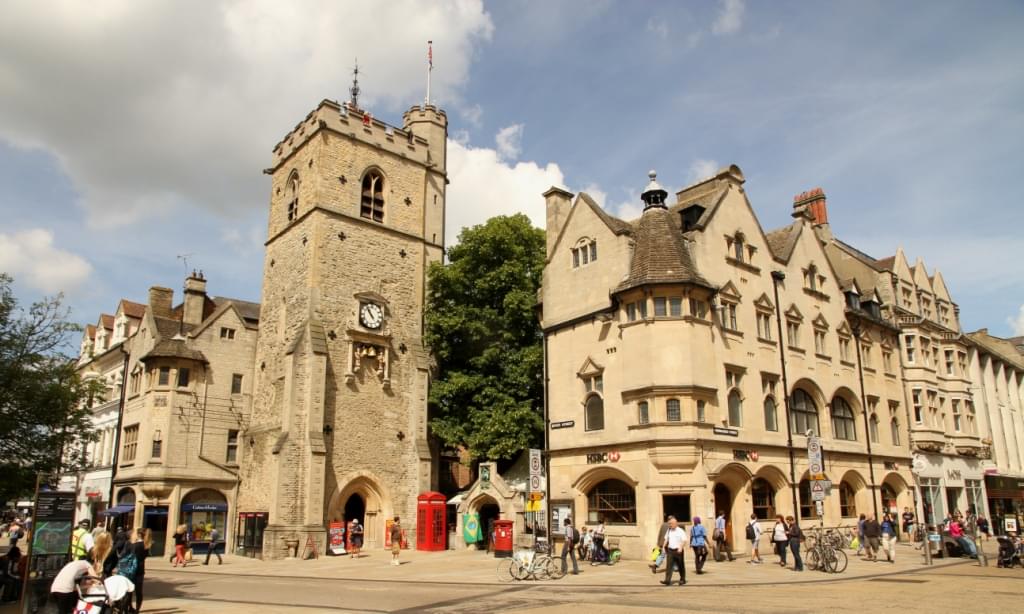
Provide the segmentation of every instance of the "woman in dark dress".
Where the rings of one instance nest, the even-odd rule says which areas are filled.
[[[135,589],[134,593],[135,597],[135,613],[140,612],[143,599],[143,590],[145,575],[145,563],[146,559],[149,555],[152,542],[151,529],[143,528],[135,530],[134,539],[130,546],[131,550],[135,555],[137,562],[137,569],[134,579]]]

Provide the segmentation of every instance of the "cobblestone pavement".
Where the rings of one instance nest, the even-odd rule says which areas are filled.
[[[699,612],[863,612],[880,606],[900,614],[915,612],[1018,612],[1024,588],[1024,569],[1004,570],[967,560],[938,560],[933,567],[923,567],[919,551],[903,545],[896,564],[863,561],[852,557],[846,574],[832,575],[783,569],[768,556],[764,565],[749,565],[743,559],[730,563],[708,563],[708,573],[697,577],[688,558],[687,587],[664,587],[642,562],[626,561],[612,567],[584,567],[584,573],[558,581],[498,583],[495,558],[473,552],[403,553],[404,564],[398,567],[388,565],[389,554],[377,551],[360,560],[329,558],[312,561],[264,562],[225,556],[225,565],[205,567],[195,563],[184,569],[171,569],[166,560],[148,560],[144,612],[156,614],[281,612],[291,614],[318,612],[461,613],[493,614],[511,612],[542,614],[573,611],[588,614],[680,611]]]

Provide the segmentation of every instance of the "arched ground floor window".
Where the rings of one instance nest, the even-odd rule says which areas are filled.
[[[587,522],[596,523],[603,519],[606,524],[636,524],[636,501],[634,488],[628,484],[618,479],[607,479],[593,486],[587,495],[588,511]]]

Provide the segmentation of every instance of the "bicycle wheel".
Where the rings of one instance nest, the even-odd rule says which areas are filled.
[[[562,578],[565,574],[562,568],[561,559],[556,559],[552,557],[548,557],[545,564],[546,574],[546,579],[557,580]]]
[[[812,548],[805,553],[805,558],[804,560],[806,568],[813,571],[818,569],[821,562],[820,551],[816,548]]]
[[[510,582],[517,579],[514,570],[516,565],[514,559],[503,559],[497,563],[497,577],[500,582]]]
[[[834,564],[833,573],[843,573],[847,567],[848,563],[848,558],[846,554],[843,550],[835,550],[835,560]]]
[[[830,573],[834,572],[836,561],[835,549],[827,548],[822,552],[821,561],[821,568],[823,572]]]

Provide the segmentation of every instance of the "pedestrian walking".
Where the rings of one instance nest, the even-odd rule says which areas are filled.
[[[678,568],[680,576],[679,586],[686,585],[685,570],[684,549],[688,541],[688,537],[684,529],[678,525],[677,519],[673,516],[668,516],[669,527],[662,545],[663,550],[667,551],[667,559],[665,579],[660,582],[665,586],[670,586],[674,567]]]
[[[592,566],[608,562],[608,553],[604,546],[605,536],[605,532],[604,517],[599,517],[598,525],[592,530],[593,538],[593,555]]]
[[[730,562],[735,560],[726,538],[727,521],[724,511],[719,511],[715,521],[715,527],[713,535],[713,539],[715,544],[715,561],[719,563],[722,559],[722,552],[724,551]]]
[[[89,520],[83,520],[79,522],[78,526],[72,534],[71,545],[71,554],[73,559],[78,560],[84,560],[88,558],[94,546],[94,539],[89,528],[91,524]]]
[[[103,562],[112,549],[112,539],[109,533],[104,532],[95,538],[93,549],[93,558],[95,562],[83,559],[76,559],[64,565],[53,580],[50,590],[50,601],[56,605],[58,614],[73,614],[78,601],[77,583],[85,576],[102,577],[103,573]]]
[[[746,538],[750,544],[751,552],[751,557],[748,563],[756,564],[760,564],[764,561],[760,558],[758,546],[762,531],[758,522],[755,514],[751,513],[749,522],[746,527]]]
[[[977,522],[978,531],[985,536],[985,541],[989,540],[991,536],[991,532],[989,523],[987,519],[983,516],[979,516]]]
[[[865,514],[860,514],[858,521],[857,530],[858,545],[857,548],[856,555],[860,556],[864,552],[865,546],[864,523],[865,525],[866,518]]]
[[[186,564],[185,553],[188,545],[187,528],[186,524],[181,524],[176,529],[174,537],[175,550],[174,561],[171,567],[176,567],[180,564],[183,568]]]
[[[570,519],[566,518],[564,522],[564,531],[563,529],[564,540],[561,555],[561,565],[562,573],[565,574],[568,568],[566,557],[570,557],[572,562],[573,569],[572,574],[579,575],[579,570],[575,550],[577,535],[575,528],[573,527]]]
[[[882,546],[886,556],[887,561],[891,563],[895,563],[896,548],[897,538],[895,522],[891,514],[885,513],[881,524]]]
[[[392,558],[391,564],[398,567],[400,564],[399,558],[401,549],[402,533],[402,529],[400,523],[400,517],[396,515],[390,530]]]
[[[866,559],[872,561],[877,561],[877,555],[880,547],[881,527],[873,513],[867,515],[863,525],[864,544],[862,543],[866,555]]]
[[[669,522],[666,520],[660,527],[656,542],[659,552],[654,562],[650,566],[653,574],[656,574],[658,569],[665,560],[667,555],[665,549],[661,547],[664,542],[665,536],[669,528]]]
[[[361,549],[363,544],[364,534],[364,528],[361,524],[358,519],[353,519],[351,525],[350,536],[351,558],[354,559],[361,557]]]
[[[146,572],[145,565],[146,558],[150,555],[150,550],[152,546],[152,539],[151,530],[147,528],[140,528],[135,530],[128,550],[132,552],[136,560],[136,571],[132,580],[135,585],[134,597],[135,605],[135,614],[141,613],[141,607],[143,600],[143,592],[145,576]]]
[[[801,545],[804,539],[804,534],[793,516],[786,516],[788,540],[790,550],[793,555],[794,563],[794,571],[803,572],[804,568],[801,553]]]
[[[902,516],[902,524],[903,532],[908,535],[913,539],[913,532],[915,521],[915,516],[909,507],[905,507]]]
[[[772,533],[772,541],[774,545],[775,552],[779,559],[779,565],[785,567],[787,563],[786,558],[789,543],[788,531],[788,527],[783,516],[778,515]]]
[[[212,554],[216,555],[219,565],[223,563],[221,554],[218,549],[218,545],[220,541],[220,537],[219,530],[215,527],[213,527],[210,532],[209,536],[210,544],[203,565],[208,565]]]
[[[691,546],[694,552],[695,560],[695,570],[698,575],[704,574],[703,569],[708,556],[707,539],[707,535],[706,528],[702,525],[700,517],[694,517],[690,537]]]
[[[580,536],[579,541],[580,542],[578,548],[580,561],[584,561],[590,559],[590,552],[592,543],[592,539],[588,528],[584,525],[579,531]]]

